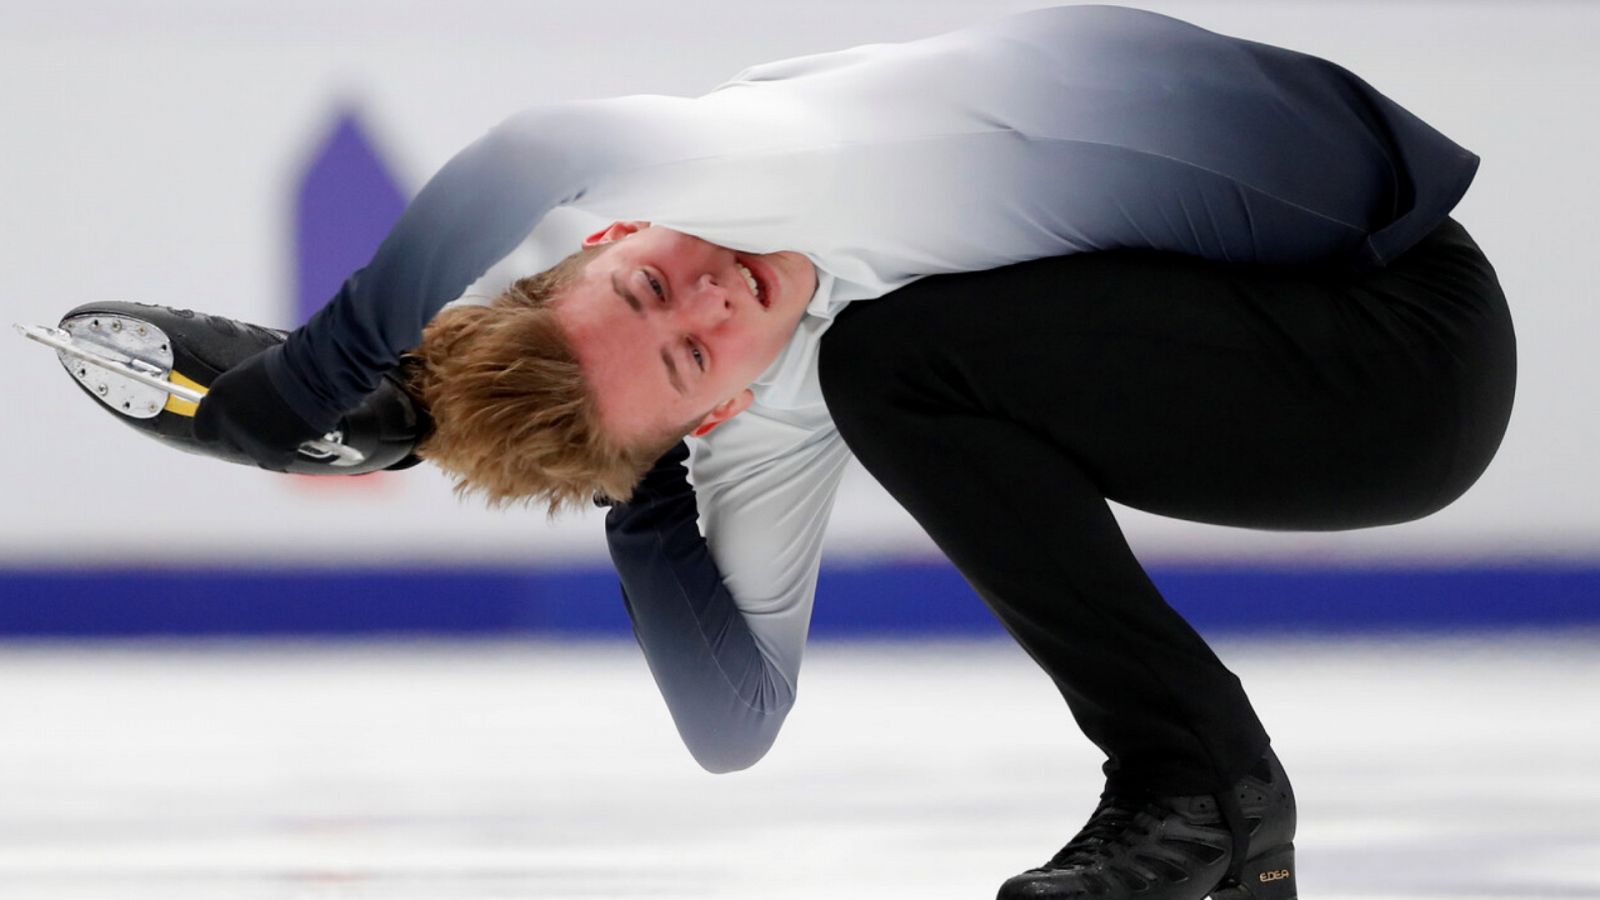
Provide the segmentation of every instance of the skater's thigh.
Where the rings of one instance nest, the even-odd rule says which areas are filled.
[[[1086,469],[1111,499],[1152,512],[1204,521],[1270,528],[1344,528],[1407,520],[1438,509],[1467,487],[1492,457],[1509,412],[1514,360],[1509,319],[1492,270],[1460,227],[1450,223],[1384,270],[1362,274],[1309,269],[1230,265],[1146,251],[1086,254],[921,282],[868,306],[848,328],[901,331],[907,339],[893,363],[932,374],[927,402],[952,402],[1034,428]]]

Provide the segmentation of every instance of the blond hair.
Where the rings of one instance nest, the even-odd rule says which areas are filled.
[[[433,429],[415,451],[456,478],[457,494],[481,493],[492,507],[521,502],[544,505],[552,517],[564,509],[589,505],[596,494],[625,501],[656,459],[685,435],[688,429],[627,447],[609,438],[570,343],[557,322],[551,301],[578,276],[604,245],[581,249],[544,272],[517,281],[487,306],[453,306],[441,312],[423,331],[422,344],[410,354],[409,389],[433,418]]]

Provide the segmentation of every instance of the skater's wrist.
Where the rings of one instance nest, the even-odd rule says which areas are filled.
[[[264,468],[283,472],[292,462],[299,447],[304,441],[321,436],[326,430],[305,419],[285,401],[270,377],[268,365],[277,348],[270,348],[225,371],[214,380],[195,414],[195,435],[199,440],[243,453]]]
[[[308,383],[303,371],[291,363],[291,344],[295,336],[292,332],[286,342],[263,353],[260,362],[280,404],[318,434],[333,430],[344,413],[344,409],[329,409]]]

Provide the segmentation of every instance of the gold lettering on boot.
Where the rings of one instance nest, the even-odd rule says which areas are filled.
[[[1263,883],[1268,883],[1293,877],[1290,869],[1282,869],[1260,873],[1259,880]]]

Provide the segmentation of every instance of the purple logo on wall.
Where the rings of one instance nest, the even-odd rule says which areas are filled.
[[[295,254],[297,295],[294,324],[301,324],[331,299],[349,274],[367,264],[405,207],[407,199],[352,108],[341,110],[329,134],[315,150],[299,179],[295,211]]]

